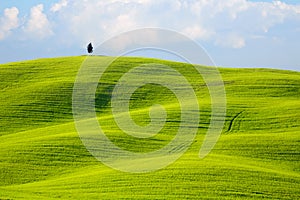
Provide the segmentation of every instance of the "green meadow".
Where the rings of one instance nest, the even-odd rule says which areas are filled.
[[[160,170],[146,173],[131,173],[123,172],[107,167],[90,154],[80,139],[75,127],[72,111],[72,96],[74,83],[80,67],[86,56],[78,56],[35,60],[2,64],[0,68],[0,199],[202,199],[300,199],[300,72],[268,69],[257,69],[218,68],[225,84],[227,107],[224,127],[220,138],[211,152],[203,159],[199,159],[199,152],[211,120],[211,102],[209,92],[203,79],[191,64],[146,58],[124,57],[119,58],[108,67],[99,81],[95,97],[95,108],[99,123],[107,136],[113,143],[125,150],[135,152],[149,152],[162,148],[174,138],[180,124],[180,105],[173,92],[159,85],[147,84],[136,90],[132,95],[130,103],[131,118],[140,126],[145,126],[150,122],[149,109],[153,104],[160,104],[165,108],[167,115],[166,123],[159,133],[150,138],[135,138],[124,133],[115,122],[111,109],[111,97],[114,87],[123,74],[136,67],[148,63],[160,63],[174,68],[186,78],[193,88],[199,103],[200,116],[197,135],[185,154],[173,163]],[[91,57],[102,67],[108,57],[102,56]]]

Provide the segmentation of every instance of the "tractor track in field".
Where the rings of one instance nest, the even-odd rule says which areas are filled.
[[[232,129],[234,122],[244,111],[242,111],[238,113],[230,120],[229,126],[227,132],[233,131],[232,130]]]

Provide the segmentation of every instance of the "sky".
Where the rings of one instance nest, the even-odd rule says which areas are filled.
[[[172,30],[185,35],[204,47],[217,66],[230,67],[245,67],[274,68],[300,71],[300,1],[296,0],[266,1],[256,0],[144,0],[24,0],[0,0],[0,63],[49,57],[80,55],[86,54],[86,46],[91,41],[94,46],[106,41],[112,37],[124,32],[141,28],[154,27]],[[142,56],[154,56],[146,51]]]

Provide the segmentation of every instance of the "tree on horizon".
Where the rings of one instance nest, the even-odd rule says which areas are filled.
[[[92,43],[89,43],[87,47],[87,49],[88,53],[92,53],[93,52],[93,48]]]

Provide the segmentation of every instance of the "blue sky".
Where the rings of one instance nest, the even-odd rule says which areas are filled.
[[[295,70],[300,71],[300,38],[300,2],[296,0],[275,1],[243,0],[213,0],[209,1],[197,0],[162,0],[158,1],[148,0],[126,0],[122,1],[114,0],[49,0],[45,1],[37,0],[0,0],[0,63],[46,57],[51,57],[73,55],[81,55],[86,53],[85,47],[89,41],[99,44],[110,38],[123,32],[146,27],[156,27],[174,30],[186,35],[204,47],[218,66],[233,67],[266,67]],[[145,52],[145,56],[152,56]]]

